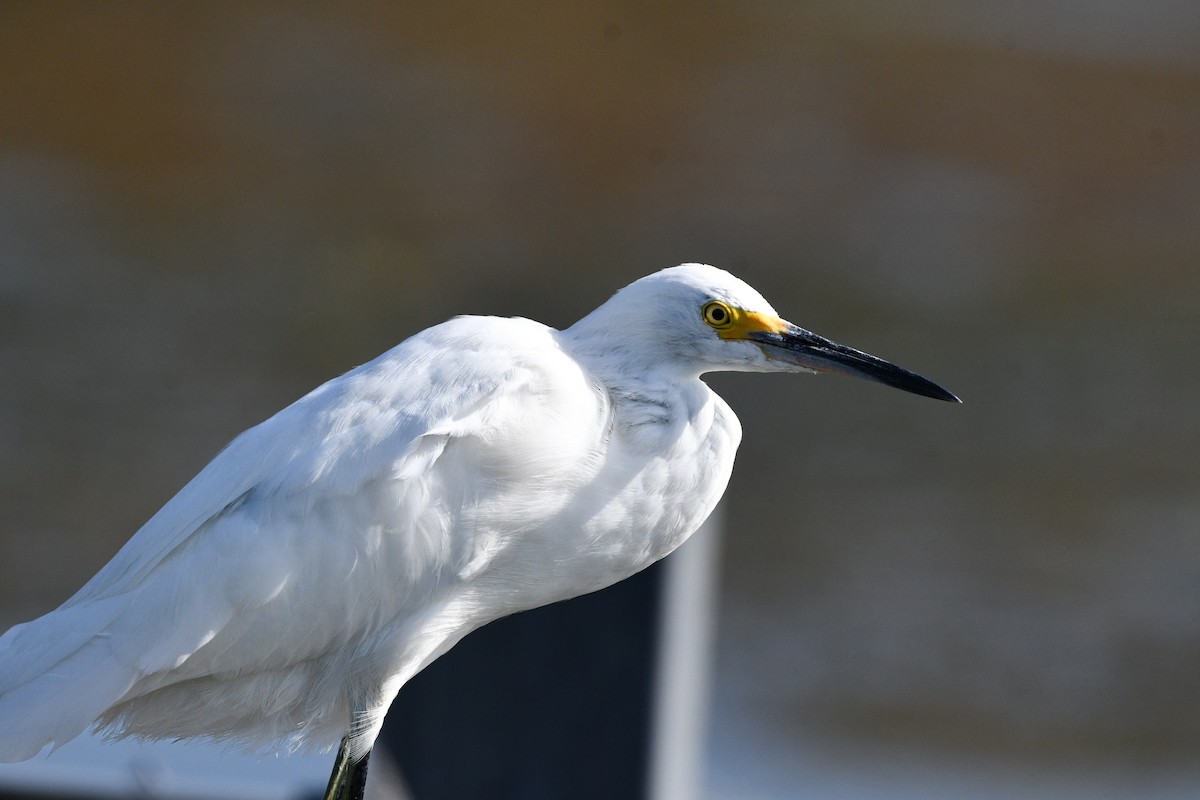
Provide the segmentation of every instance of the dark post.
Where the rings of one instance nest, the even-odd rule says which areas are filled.
[[[391,708],[379,742],[399,764],[416,800],[612,800],[642,800],[647,794],[655,670],[655,646],[664,566],[661,562],[633,577],[603,591],[503,619],[475,632],[405,685]]]

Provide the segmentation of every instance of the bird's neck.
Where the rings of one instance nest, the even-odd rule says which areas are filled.
[[[591,317],[587,317],[570,328],[557,333],[560,346],[574,359],[612,386],[637,386],[659,385],[665,388],[693,382],[701,375],[694,362],[684,358],[670,358],[664,354],[662,342],[647,342],[640,337],[623,332],[620,326],[594,324]]]
[[[689,360],[666,358],[658,347],[648,345],[636,337],[621,334],[619,326],[606,325],[594,315],[559,333],[560,346],[586,370],[596,382],[602,386],[614,404],[614,412],[622,423],[636,427],[648,425],[660,428],[687,419],[707,387],[699,379],[699,372]]]
[[[613,353],[607,353],[601,358],[576,357],[579,362],[610,399],[615,420],[626,430],[640,430],[647,434],[652,428],[662,432],[688,420],[702,401],[708,390],[696,374],[652,368],[633,359],[612,358]]]
[[[616,418],[627,426],[638,427],[646,425],[661,426],[670,426],[680,418],[682,404],[679,387],[641,386],[635,388],[619,386],[607,386],[609,395],[612,399]]]

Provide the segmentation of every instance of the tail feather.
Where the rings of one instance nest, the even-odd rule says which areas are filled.
[[[143,691],[142,683],[168,684],[179,678],[169,675],[215,634],[229,619],[233,609],[219,597],[202,598],[205,602],[188,602],[186,589],[166,579],[152,587],[75,606],[68,605],[31,622],[13,628],[0,638],[0,762],[17,761],[33,757],[49,744],[59,746],[83,732],[116,705]]]
[[[110,598],[86,606],[64,607],[29,622],[14,626],[0,637],[0,698],[35,679],[84,646],[119,615],[126,604],[119,598]]]
[[[4,693],[0,699],[0,762],[19,761],[34,757],[47,745],[61,745],[83,732],[118,698],[128,691],[136,679],[134,671],[115,662],[105,640],[94,638],[58,662],[48,671]]]

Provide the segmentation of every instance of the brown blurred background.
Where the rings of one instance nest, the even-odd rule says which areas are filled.
[[[793,321],[926,374],[965,398],[957,408],[846,379],[714,375],[712,382],[742,415],[746,438],[728,495],[708,783],[711,797],[1195,797],[1200,790],[1200,4],[1186,0],[1137,3],[822,0],[808,3],[335,4],[0,4],[0,628],[46,611],[65,599],[230,438],[338,372],[455,313],[519,314],[564,327],[632,278],[686,260],[713,262],[748,279]]]

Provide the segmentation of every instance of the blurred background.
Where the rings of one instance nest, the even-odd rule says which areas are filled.
[[[6,1],[0,19],[0,628],[45,612],[64,600],[229,439],[318,384],[454,313],[518,315],[565,327],[634,277],[687,260],[723,265],[759,288],[788,319],[923,373],[964,398],[958,408],[847,379],[720,375],[710,380],[742,416],[746,436],[725,505],[718,630],[705,781],[707,798],[1196,797],[1200,786],[1200,5],[1190,0],[989,3],[981,0],[511,4],[59,4]]]

